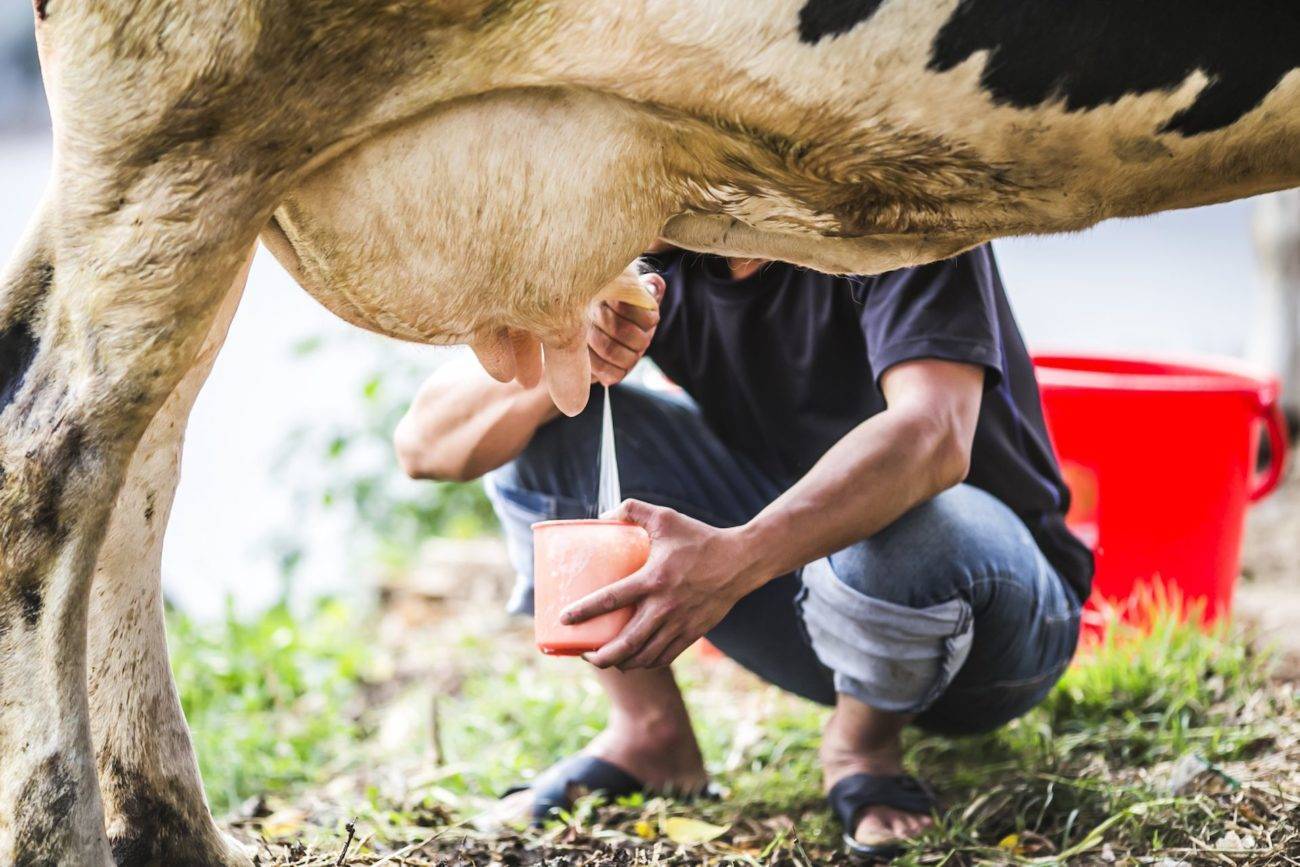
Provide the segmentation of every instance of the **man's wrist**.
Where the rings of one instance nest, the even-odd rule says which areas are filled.
[[[728,530],[736,562],[739,566],[738,573],[743,576],[745,593],[752,592],[789,570],[781,567],[782,557],[779,542],[768,525],[752,521]]]

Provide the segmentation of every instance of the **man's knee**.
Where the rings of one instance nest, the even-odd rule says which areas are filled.
[[[911,713],[923,710],[942,693],[967,658],[973,637],[972,581],[988,569],[1011,570],[1034,557],[1033,539],[1009,510],[985,492],[962,485],[922,504],[876,535],[804,568],[804,617],[812,644],[824,664],[836,671],[836,688],[880,709]]]
[[[805,592],[801,611],[812,647],[823,664],[835,672],[835,689],[881,710],[916,714],[932,704],[950,683],[969,653],[973,636],[971,606],[962,596],[919,606],[898,603],[866,592],[841,578],[827,558],[806,566],[803,573]]]
[[[963,484],[919,505],[873,536],[829,556],[829,566],[839,581],[860,594],[907,607],[922,608],[957,598],[970,599],[972,585],[980,575],[992,572],[1012,574],[1035,572],[1037,545],[1025,527],[1009,508],[986,492]]]

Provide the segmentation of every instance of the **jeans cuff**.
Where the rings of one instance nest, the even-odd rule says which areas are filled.
[[[802,573],[807,590],[802,605],[803,618],[814,650],[822,663],[835,672],[836,689],[872,707],[889,712],[920,713],[932,705],[949,686],[969,654],[973,636],[971,608],[965,600],[956,598],[935,605],[915,608],[868,596],[848,586],[835,573],[825,558],[808,565]]]

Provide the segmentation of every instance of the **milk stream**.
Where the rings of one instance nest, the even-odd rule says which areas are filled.
[[[598,515],[602,515],[618,506],[621,501],[621,496],[614,437],[614,429],[609,392],[609,387],[604,387],[603,415],[599,467],[598,503]]]

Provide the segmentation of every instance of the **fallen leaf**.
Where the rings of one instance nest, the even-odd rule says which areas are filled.
[[[300,809],[292,808],[287,808],[275,812],[262,821],[261,830],[264,835],[273,838],[281,838],[296,835],[304,826],[307,816],[306,812]]]
[[[1263,825],[1268,821],[1258,813],[1250,803],[1241,803],[1238,808],[1239,815],[1247,821],[1257,825]]]
[[[656,835],[653,825],[648,821],[643,819],[636,822],[633,829],[635,834],[642,839],[653,839]]]
[[[667,817],[661,821],[661,827],[665,836],[678,845],[699,845],[716,839],[726,832],[730,826],[720,826],[699,820],[685,817]]]

